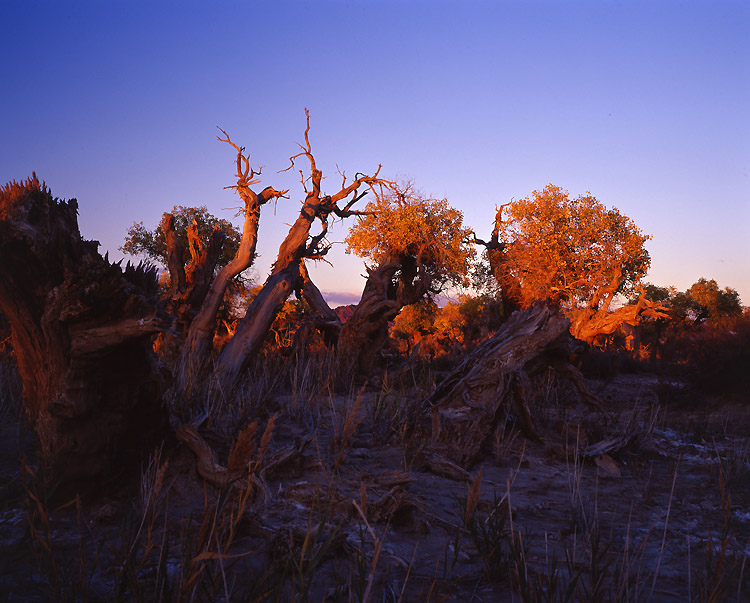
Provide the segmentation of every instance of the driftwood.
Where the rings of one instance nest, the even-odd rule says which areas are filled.
[[[433,450],[464,467],[469,467],[479,460],[492,444],[496,431],[504,431],[507,417],[512,417],[527,437],[536,441],[541,441],[531,414],[538,380],[546,375],[552,366],[558,379],[562,379],[578,390],[585,402],[596,404],[596,399],[587,388],[583,379],[576,379],[576,369],[569,364],[569,320],[544,304],[536,304],[524,312],[515,312],[496,334],[477,348],[437,386],[433,393],[420,405],[412,418],[413,435]]]
[[[53,198],[48,189],[35,176],[23,183],[11,183],[0,189],[0,308],[11,325],[14,352],[22,381],[25,405],[41,445],[42,461],[49,467],[53,480],[89,479],[114,474],[126,461],[138,468],[140,459],[166,431],[166,416],[160,405],[160,384],[154,369],[151,336],[161,329],[162,319],[156,312],[157,285],[153,270],[129,265],[124,269],[97,254],[98,242],[82,240],[77,223],[77,202],[73,199],[67,202]]]

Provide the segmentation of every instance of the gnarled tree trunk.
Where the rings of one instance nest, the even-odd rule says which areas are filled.
[[[191,321],[181,348],[181,352],[177,372],[177,383],[181,391],[187,391],[195,385],[213,350],[213,339],[216,328],[216,317],[227,289],[233,278],[250,266],[255,256],[257,237],[261,206],[272,199],[282,196],[286,191],[279,192],[268,186],[258,195],[252,192],[248,186],[237,185],[245,204],[245,219],[241,241],[236,255],[227,265],[220,269],[203,295],[197,314]],[[212,261],[215,268],[218,256]]]
[[[389,334],[389,324],[405,306],[417,303],[429,293],[436,293],[432,289],[434,277],[416,258],[407,255],[388,259],[376,268],[368,268],[368,277],[361,299],[348,321],[343,325],[337,350],[339,371],[344,375],[352,371],[369,372],[376,357],[387,341]]]
[[[249,307],[232,338],[221,351],[216,362],[215,375],[224,391],[229,391],[236,386],[249,362],[258,351],[277,314],[292,291],[304,289],[307,276],[303,264],[306,259],[321,259],[329,249],[325,242],[329,217],[333,214],[337,217],[342,218],[360,213],[350,208],[366,193],[357,194],[362,185],[371,188],[384,182],[378,178],[379,168],[372,177],[360,174],[347,186],[345,178],[339,191],[333,195],[323,195],[321,188],[323,173],[317,167],[309,141],[309,114],[306,109],[307,122],[304,145],[301,152],[290,159],[293,167],[295,158],[304,157],[310,164],[310,188],[303,203],[298,217],[281,244],[272,271],[261,290]],[[311,228],[316,220],[321,223],[321,232],[311,237]],[[339,209],[338,203],[350,198],[344,207]],[[308,292],[314,293],[308,284]]]
[[[0,307],[10,321],[15,355],[23,385],[24,402],[41,444],[42,456],[56,480],[78,480],[111,474],[121,463],[134,461],[166,432],[166,417],[160,403],[160,384],[153,369],[152,335],[160,330],[161,320],[156,314],[157,286],[153,270],[128,266],[125,270],[98,255],[96,242],[82,240],[77,223],[77,202],[56,200],[35,175],[25,183],[10,183],[0,190]]]
[[[665,312],[666,308],[662,305],[647,299],[645,293],[645,289],[640,288],[640,296],[637,303],[621,307],[610,312],[611,303],[624,280],[622,266],[617,265],[613,268],[611,277],[609,282],[599,288],[596,293],[585,307],[571,309],[566,312],[572,321],[570,331],[573,337],[590,344],[600,335],[608,335],[613,333],[624,324],[635,326],[644,318],[663,318],[669,316]]]
[[[365,372],[369,370],[378,354],[388,340],[388,323],[396,318],[403,306],[397,299],[394,277],[399,268],[398,262],[389,262],[372,269],[368,268],[368,277],[361,298],[352,315],[344,324],[341,330],[337,348],[337,362],[341,375],[347,375],[353,372]]]

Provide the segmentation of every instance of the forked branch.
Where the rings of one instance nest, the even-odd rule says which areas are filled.
[[[262,168],[255,170],[250,167],[249,156],[244,155],[245,147],[240,147],[232,141],[229,136],[221,127],[217,126],[224,136],[224,138],[217,136],[217,140],[224,142],[230,145],[237,151],[236,166],[237,185],[229,188],[248,187],[261,181],[256,176],[261,176]]]

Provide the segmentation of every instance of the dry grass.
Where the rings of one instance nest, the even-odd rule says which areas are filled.
[[[174,400],[175,416],[190,419],[232,474],[242,474],[239,484],[216,487],[197,476],[192,452],[180,446],[156,452],[144,467],[139,485],[117,498],[84,503],[78,498],[53,502],[57,494],[31,464],[21,465],[28,532],[22,547],[31,553],[31,565],[19,555],[13,585],[30,597],[59,600],[228,601],[372,601],[511,600],[537,601],[744,600],[750,595],[749,528],[743,514],[750,503],[747,442],[726,431],[731,422],[708,422],[705,428],[717,436],[702,448],[681,442],[678,427],[644,394],[629,394],[616,378],[607,387],[631,400],[627,407],[617,399],[598,422],[567,404],[551,382],[544,382],[535,408],[547,445],[526,443],[511,426],[496,435],[495,453],[472,472],[469,483],[430,473],[423,451],[413,448],[405,428],[408,407],[423,395],[417,375],[408,372],[339,395],[326,377],[327,359],[305,359],[284,366],[265,364],[232,400],[209,388],[187,401]],[[624,475],[617,479],[602,473],[582,451],[599,440],[638,434],[625,448],[611,453]],[[696,500],[697,467],[705,467],[711,492],[704,487]],[[672,429],[674,442],[663,440]]]

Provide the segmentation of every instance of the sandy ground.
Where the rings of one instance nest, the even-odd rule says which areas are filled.
[[[321,600],[488,601],[522,600],[555,590],[562,601],[569,585],[571,600],[682,600],[706,598],[715,588],[720,600],[750,600],[750,567],[744,568],[750,549],[750,405],[706,400],[687,406],[681,399],[679,385],[666,385],[651,375],[621,375],[608,382],[591,382],[605,403],[605,414],[559,401],[534,412],[543,443],[533,443],[516,434],[498,442],[485,461],[462,474],[426,462],[425,452],[401,445],[398,424],[373,420],[376,393],[364,393],[352,435],[341,448],[348,399],[320,401],[278,418],[267,459],[297,448],[297,453],[265,476],[266,496],[261,500],[253,493],[241,518],[232,520],[242,489],[219,490],[200,479],[193,454],[183,444],[164,451],[158,503],[143,506],[149,490],[138,485],[115,493],[107,487],[81,504],[45,503],[29,474],[24,488],[19,460],[24,451],[33,467],[33,438],[10,418],[3,423],[0,463],[0,600],[135,599],[137,584],[143,587],[142,599],[249,600],[268,598]],[[201,550],[213,553],[196,561],[200,527],[218,505],[223,510],[211,524],[216,539]],[[207,427],[203,435],[226,458],[220,438]],[[184,585],[198,568],[199,576],[190,588]],[[474,512],[466,515],[467,497]],[[280,408],[291,400],[279,398]]]

